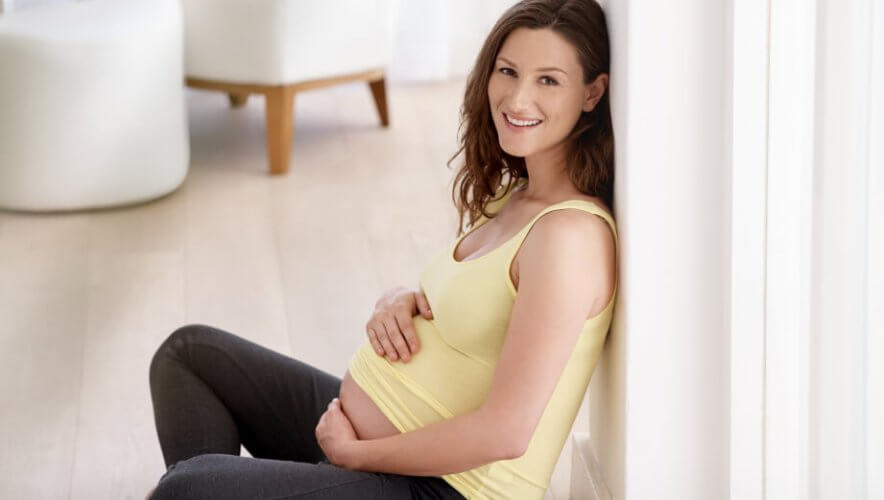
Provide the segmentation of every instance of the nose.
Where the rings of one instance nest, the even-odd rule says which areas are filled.
[[[524,114],[530,109],[534,98],[534,90],[529,80],[525,78],[518,78],[512,86],[509,96],[509,103],[510,111],[515,114]]]

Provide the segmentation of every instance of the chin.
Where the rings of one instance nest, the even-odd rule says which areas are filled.
[[[529,155],[533,152],[533,149],[529,147],[521,145],[504,145],[503,143],[499,143],[501,149],[508,154],[515,157],[525,157]]]

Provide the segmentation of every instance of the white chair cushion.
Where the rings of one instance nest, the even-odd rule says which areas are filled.
[[[222,82],[279,85],[386,67],[391,59],[392,33],[388,11],[391,7],[390,0],[182,0],[185,20],[185,71],[188,77]]]
[[[107,206],[148,200],[170,192],[182,184],[190,161],[183,79],[183,21],[178,0],[91,0],[51,6],[0,16],[0,202],[0,207],[27,210],[63,210]]]

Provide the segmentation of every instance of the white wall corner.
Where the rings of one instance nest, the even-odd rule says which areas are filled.
[[[609,489],[602,470],[593,448],[589,433],[583,432],[574,432],[572,436],[572,453],[570,497],[574,499],[589,500],[613,500],[614,498]]]

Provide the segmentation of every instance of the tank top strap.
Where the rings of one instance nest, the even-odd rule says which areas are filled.
[[[505,192],[505,186],[500,186],[492,199],[488,201],[486,208],[488,212],[496,214],[507,201],[515,191],[519,187],[525,183],[522,179],[513,185],[509,191]]]
[[[556,210],[567,209],[576,209],[597,215],[604,219],[608,224],[614,238],[615,248],[619,247],[618,234],[615,221],[611,215],[605,210],[595,203],[587,200],[578,200],[566,200],[549,206],[545,208],[532,219],[521,231],[517,240],[516,248],[519,248],[532,227],[540,218],[546,214]]]
[[[505,186],[501,185],[498,189],[493,197],[486,203],[486,211],[492,214],[497,214],[501,208],[507,201],[515,191],[515,189],[524,183],[524,180],[520,180],[514,184],[510,190],[505,192]],[[471,232],[490,220],[489,218],[480,213],[478,218],[469,228],[466,232]]]

